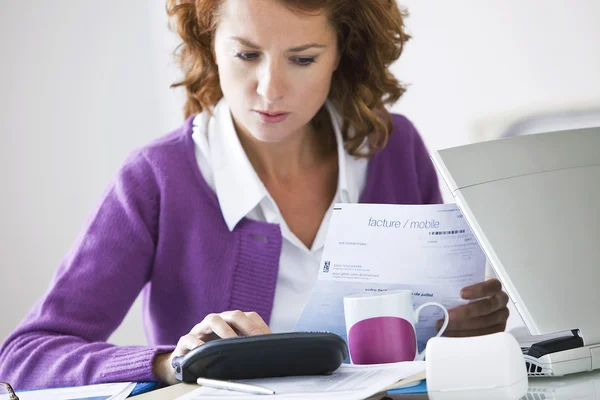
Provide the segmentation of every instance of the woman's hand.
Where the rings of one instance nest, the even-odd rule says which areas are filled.
[[[185,355],[191,350],[203,344],[208,341],[220,338],[228,338],[235,337],[239,334],[246,336],[250,336],[266,334],[270,334],[271,331],[265,322],[256,312],[228,311],[218,314],[209,314],[186,335],[180,338],[174,351],[170,353],[158,354],[153,361],[153,372],[164,382],[170,384],[178,383],[175,377],[174,370],[171,363],[174,357]]]
[[[508,295],[502,291],[502,285],[500,281],[496,279],[491,279],[462,289],[461,294],[462,299],[471,300],[480,299],[471,303],[449,310],[449,321],[448,326],[443,335],[453,337],[463,337],[484,335],[504,331],[509,314],[507,306],[509,299]],[[441,327],[443,321],[438,321],[437,326],[438,331]]]

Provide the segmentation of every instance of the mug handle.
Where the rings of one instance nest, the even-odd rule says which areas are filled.
[[[431,306],[435,306],[440,308],[444,313],[444,320],[443,324],[441,328],[435,337],[438,337],[442,335],[446,329],[448,325],[449,320],[449,316],[447,308],[440,303],[436,302],[428,302],[419,306],[415,311],[415,323],[419,322],[419,315],[422,310],[426,307]],[[425,350],[421,351],[423,352],[417,354],[415,361],[423,361],[425,354]]]

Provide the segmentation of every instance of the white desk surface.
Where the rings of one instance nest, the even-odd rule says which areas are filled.
[[[530,378],[528,394],[524,399],[529,400],[600,400],[600,370],[595,371],[569,375],[563,377],[551,378]],[[197,385],[189,384],[179,384],[135,397],[136,400],[170,400],[174,399],[197,388]],[[425,400],[429,397],[425,395],[395,395],[390,398],[401,400]]]
[[[600,370],[573,374],[555,378],[544,378],[540,377],[534,378],[529,378],[529,386],[527,400],[554,400],[569,400],[573,399],[584,400],[600,399]]]

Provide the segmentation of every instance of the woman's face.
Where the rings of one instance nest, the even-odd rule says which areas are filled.
[[[324,103],[329,93],[332,75],[338,63],[337,37],[325,14],[313,15],[295,14],[277,0],[225,0],[221,8],[215,36],[215,56],[219,71],[221,88],[238,128],[262,142],[284,142],[292,136],[304,132],[309,123]]]

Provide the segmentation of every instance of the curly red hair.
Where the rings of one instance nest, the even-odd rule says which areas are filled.
[[[337,32],[340,55],[340,64],[333,76],[329,99],[344,118],[343,131],[345,147],[350,154],[361,156],[359,149],[366,138],[369,144],[369,154],[375,149],[385,147],[391,128],[391,116],[384,106],[394,104],[406,90],[388,69],[389,65],[399,58],[407,41],[410,37],[405,31],[404,19],[408,14],[399,8],[396,0],[279,0],[294,12],[311,13],[324,11]],[[186,118],[213,107],[223,96],[220,86],[217,66],[213,58],[212,48],[219,7],[223,0],[167,0],[167,9],[171,27],[176,29],[183,42],[178,48],[179,61],[184,73],[184,79],[171,86],[185,86],[187,97],[184,112]],[[356,132],[349,138],[348,131],[351,126]]]

